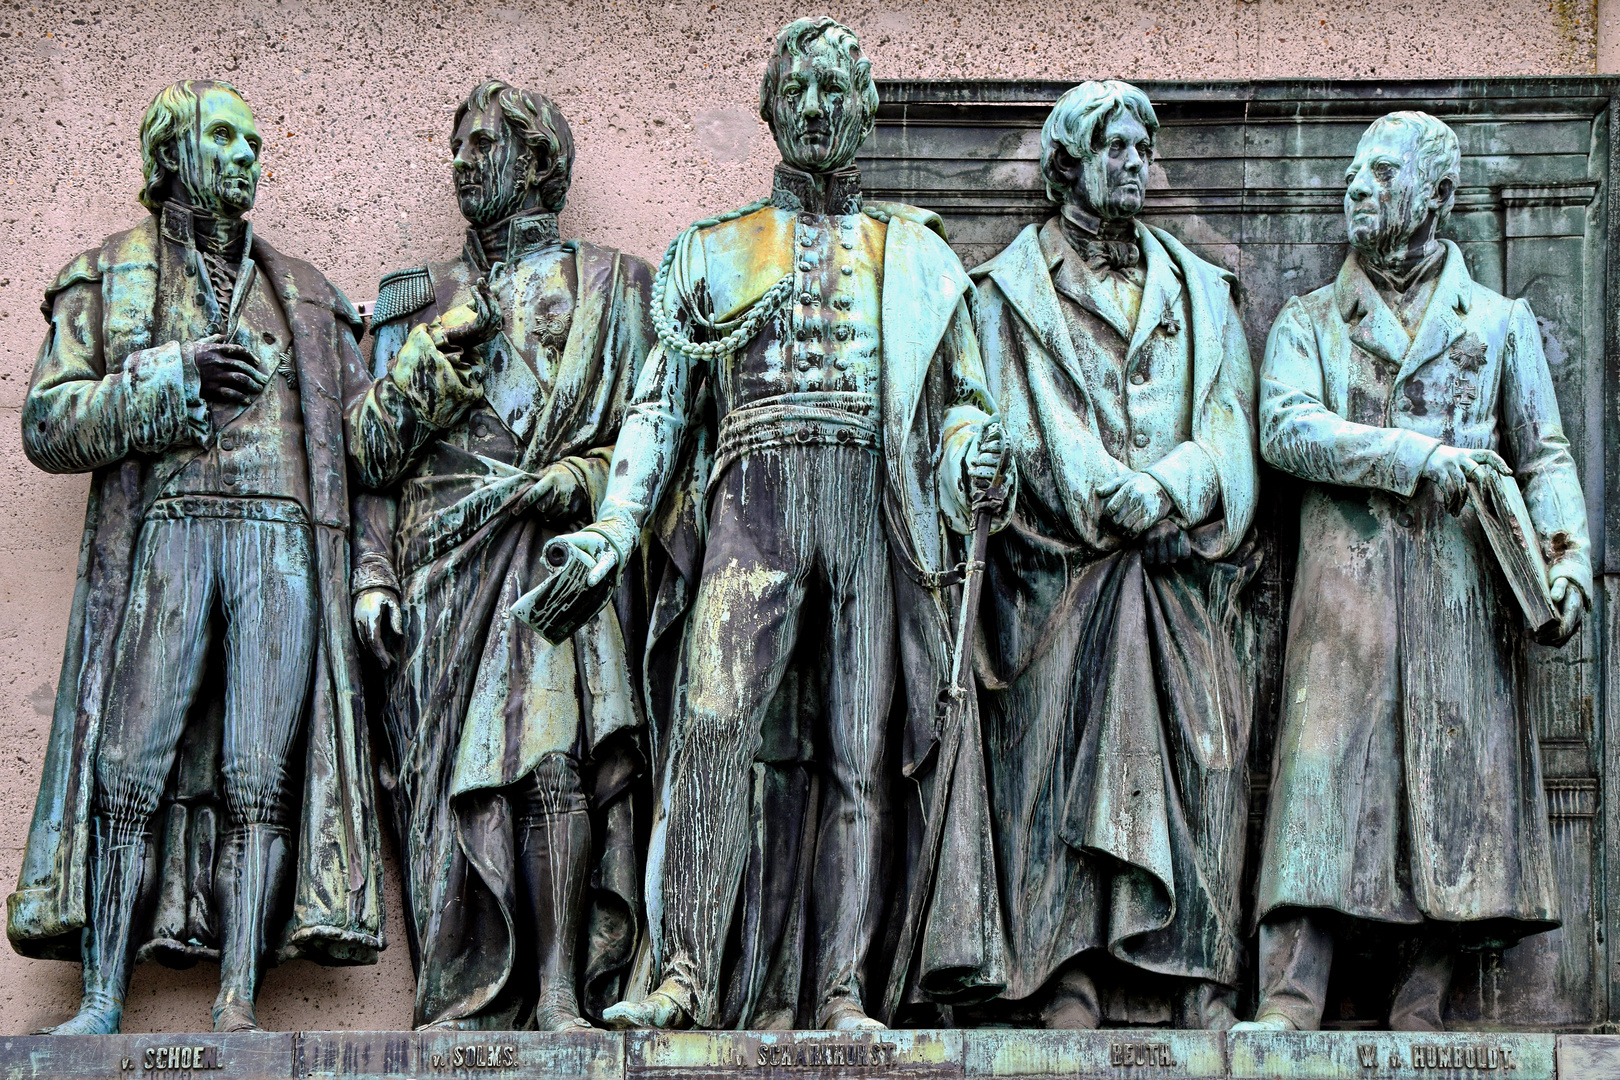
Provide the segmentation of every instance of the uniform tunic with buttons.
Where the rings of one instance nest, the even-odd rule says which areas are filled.
[[[492,1025],[520,1023],[524,983],[514,980],[516,905],[510,819],[533,795],[592,812],[602,824],[598,892],[613,897],[592,917],[620,921],[640,908],[628,783],[599,803],[582,792],[580,774],[633,775],[640,715],[631,681],[632,665],[621,617],[628,605],[609,605],[566,641],[551,647],[512,616],[511,605],[540,579],[544,542],[590,520],[603,489],[626,399],[653,338],[646,316],[651,270],[636,258],[580,241],[560,241],[553,213],[526,213],[507,221],[504,258],[492,259],[473,229],[462,257],[404,273],[425,286],[401,312],[397,274],[383,279],[384,319],[373,327],[375,385],[350,413],[350,454],[369,494],[357,544],[356,586],[397,589],[405,626],[383,708],[414,935],[420,944],[416,1024],[473,1018]],[[429,421],[441,404],[411,399],[388,371],[411,329],[471,300],[476,280],[486,278],[502,316],[502,330],[466,360],[482,365],[481,397],[442,427]],[[635,927],[624,924],[587,957],[582,1006],[596,1013],[613,1001]]]
[[[955,257],[916,210],[896,206],[865,212],[855,169],[816,178],[779,166],[771,203],[728,221],[696,226],[676,242],[665,308],[696,341],[720,337],[780,280],[792,288],[740,350],[706,364],[665,345],[653,354],[628,416],[597,529],[628,556],[666,481],[674,480],[688,417],[698,417],[698,387],[708,383],[717,415],[712,467],[699,479],[697,499],[707,532],[683,645],[684,709],[676,716],[647,879],[659,891],[661,976],[681,989],[683,1006],[700,1026],[760,1020],[721,1014],[721,961],[752,832],[772,822],[750,824],[756,761],[782,762],[794,723],[814,723],[802,738],[817,747],[823,803],[812,865],[816,958],[805,961],[810,1012],[795,1017],[796,1001],[781,1002],[770,1023],[818,1025],[841,1000],[875,1007],[866,964],[883,908],[890,845],[884,756],[897,669],[908,668],[907,701],[932,730],[946,651],[944,598],[938,591],[894,596],[916,586],[893,571],[937,575],[947,555],[944,527],[969,528],[963,464],[973,428],[991,413],[964,300],[968,282]],[[806,675],[820,682],[822,704],[812,719],[798,718],[792,688]],[[822,642],[799,640],[806,625],[825,626]],[[773,925],[777,916],[756,910],[746,918]],[[805,655],[819,660],[819,670],[800,671]]]
[[[1252,366],[1232,295],[1233,279],[1158,230],[1134,226],[1135,258],[1120,266],[1076,248],[1059,217],[1027,229],[997,257],[975,271],[987,376],[1003,416],[1021,482],[1018,511],[990,546],[982,625],[981,696],[1007,940],[1007,999],[1035,996],[1064,967],[1094,948],[1144,970],[1234,987],[1241,963],[1241,873],[1247,809],[1246,753],[1251,710],[1231,638],[1236,598],[1254,568],[1238,550],[1253,517],[1256,491]],[[1116,485],[1140,472],[1155,478],[1171,499],[1170,522],[1186,532],[1196,557],[1172,566],[1145,566],[1137,542],[1117,531],[1102,511]]]
[[[1416,326],[1404,325],[1351,253],[1334,283],[1286,303],[1271,330],[1263,370],[1260,440],[1267,461],[1306,480],[1283,688],[1283,715],[1263,849],[1257,917],[1279,908],[1317,908],[1384,923],[1470,923],[1464,937],[1501,943],[1558,925],[1558,906],[1536,733],[1520,710],[1517,670],[1523,658],[1522,620],[1471,506],[1450,516],[1420,474],[1437,446],[1497,449],[1513,468],[1552,574],[1561,574],[1592,595],[1586,509],[1534,316],[1524,300],[1509,300],[1473,282],[1457,245],[1444,240],[1445,260]]]

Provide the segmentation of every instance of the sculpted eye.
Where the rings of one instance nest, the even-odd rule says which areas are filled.
[[[1382,162],[1374,166],[1374,173],[1380,182],[1386,183],[1394,178],[1398,172],[1397,168],[1392,163]]]
[[[222,125],[217,125],[211,131],[211,135],[216,142],[223,145],[230,141],[230,132],[228,128]]]

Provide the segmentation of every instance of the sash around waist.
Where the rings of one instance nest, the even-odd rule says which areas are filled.
[[[720,421],[716,451],[718,469],[719,459],[731,460],[748,452],[772,445],[821,443],[861,446],[875,451],[881,445],[875,394],[828,391],[770,398],[734,409]]]

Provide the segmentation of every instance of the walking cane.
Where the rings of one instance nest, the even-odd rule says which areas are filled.
[[[965,709],[975,686],[971,670],[972,631],[977,619],[987,547],[993,515],[1003,501],[1007,451],[1004,443],[999,463],[975,517],[970,556],[964,567],[962,602],[956,630],[950,682],[944,702],[937,769],[917,873],[913,881],[904,921],[882,1001],[880,1019],[886,1024],[892,1024],[900,1008],[935,881],[941,849],[946,811],[960,749]],[[999,422],[990,422],[984,431],[1002,433]]]

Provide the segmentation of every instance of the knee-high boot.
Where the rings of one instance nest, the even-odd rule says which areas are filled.
[[[215,895],[221,926],[220,990],[212,1011],[215,1032],[259,1030],[254,1005],[262,974],[266,948],[271,935],[270,921],[276,914],[288,840],[282,829],[265,823],[233,827],[215,875]]]
[[[148,880],[149,840],[145,830],[113,825],[105,816],[92,817],[92,853],[89,888],[90,906],[82,939],[83,995],[77,1015],[49,1032],[53,1034],[110,1034],[119,1032],[132,966],[132,928],[144,909],[144,892]]]
[[[535,1026],[544,1032],[591,1026],[581,1018],[576,985],[578,974],[577,949],[582,925],[592,839],[589,817],[583,810],[537,815],[525,823],[519,860],[531,907],[539,990]]]

